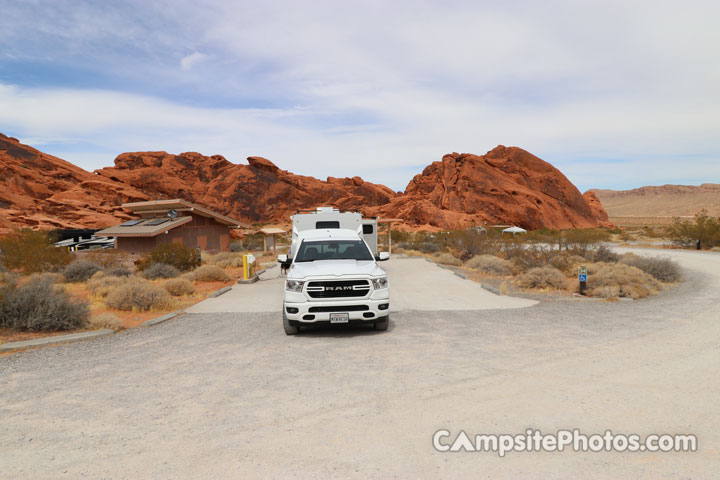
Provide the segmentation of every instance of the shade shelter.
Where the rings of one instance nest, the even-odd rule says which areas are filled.
[[[502,233],[511,233],[514,235],[513,236],[519,233],[527,233],[527,230],[524,229],[516,226],[511,226],[513,227],[506,228],[502,230]]]
[[[272,250],[274,254],[277,252],[277,235],[284,235],[288,233],[284,230],[279,228],[273,227],[269,227],[265,228],[262,228],[253,233],[256,234],[264,234],[264,252]]]

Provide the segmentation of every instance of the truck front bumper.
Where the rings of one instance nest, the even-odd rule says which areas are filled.
[[[373,299],[320,301],[304,302],[284,302],[283,309],[287,319],[294,323],[308,323],[329,322],[331,313],[348,313],[350,322],[357,321],[362,321],[367,322],[376,320],[389,315],[389,298],[383,299]]]

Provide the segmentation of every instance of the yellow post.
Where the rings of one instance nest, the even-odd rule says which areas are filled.
[[[243,254],[243,280],[248,280],[255,276],[255,259],[254,255],[250,254]]]

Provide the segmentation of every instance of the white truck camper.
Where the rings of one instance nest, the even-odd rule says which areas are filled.
[[[371,323],[376,330],[387,330],[389,323],[389,284],[386,272],[376,263],[390,259],[387,252],[377,253],[377,223],[375,219],[365,219],[357,212],[341,212],[332,208],[320,208],[315,212],[293,214],[292,241],[289,255],[279,255],[278,260],[287,271],[283,299],[283,324],[286,335],[296,335],[303,325],[346,323]]]
[[[295,241],[299,233],[307,230],[324,229],[342,229],[357,230],[358,226],[362,226],[362,237],[370,248],[374,255],[377,255],[378,245],[377,218],[364,218],[359,212],[341,212],[337,209],[332,207],[319,207],[315,210],[311,211],[302,211],[291,216],[292,226],[292,242],[290,250],[292,256]]]

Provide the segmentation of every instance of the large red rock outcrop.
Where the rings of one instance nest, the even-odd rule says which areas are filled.
[[[123,153],[115,159],[115,167],[104,168],[95,172],[102,178],[131,185],[154,199],[181,198],[213,209],[237,219],[252,222],[261,222],[285,220],[299,209],[307,209],[322,205],[332,205],[344,210],[360,210],[367,206],[377,206],[387,204],[396,194],[387,187],[366,182],[359,178],[329,178],[325,182],[312,177],[296,175],[280,169],[270,161],[261,157],[249,157],[247,165],[233,164],[220,155],[209,157],[196,153],[169,154],[165,152]]]
[[[131,217],[119,207],[124,202],[148,200],[148,196],[127,185],[94,175],[61,159],[43,153],[31,147],[22,144],[16,139],[0,134],[0,231],[7,231],[13,227],[50,228],[99,228]]]
[[[283,222],[297,210],[329,205],[345,210],[359,210],[366,214],[402,219],[405,226],[438,229],[453,229],[482,223],[518,225],[527,228],[595,227],[607,223],[607,216],[594,194],[583,196],[557,169],[520,148],[500,146],[483,156],[453,153],[430,165],[410,182],[405,193],[397,193],[385,186],[366,182],[361,177],[316,179],[287,172],[263,157],[248,157],[248,164],[233,164],[220,155],[206,156],[192,152],[175,155],[164,152],[121,153],[115,160],[115,165],[91,173],[0,134],[0,183],[0,231],[14,226],[80,228],[100,228],[131,217],[119,207],[122,203],[152,199],[182,198],[246,222]]]
[[[600,225],[605,226],[612,226],[611,222],[609,221],[608,214],[605,210],[602,204],[598,198],[594,191],[591,190],[584,192],[583,197],[590,207],[594,217]]]
[[[515,147],[499,146],[484,155],[461,154],[455,153],[445,155],[440,162],[434,162],[413,178],[407,187],[404,195],[400,195],[387,205],[367,210],[383,216],[401,218],[407,223],[449,229],[455,229],[478,224],[510,224],[529,229],[546,228],[586,228],[599,226],[608,219],[599,202],[593,208],[570,181],[555,167],[522,149]]]

